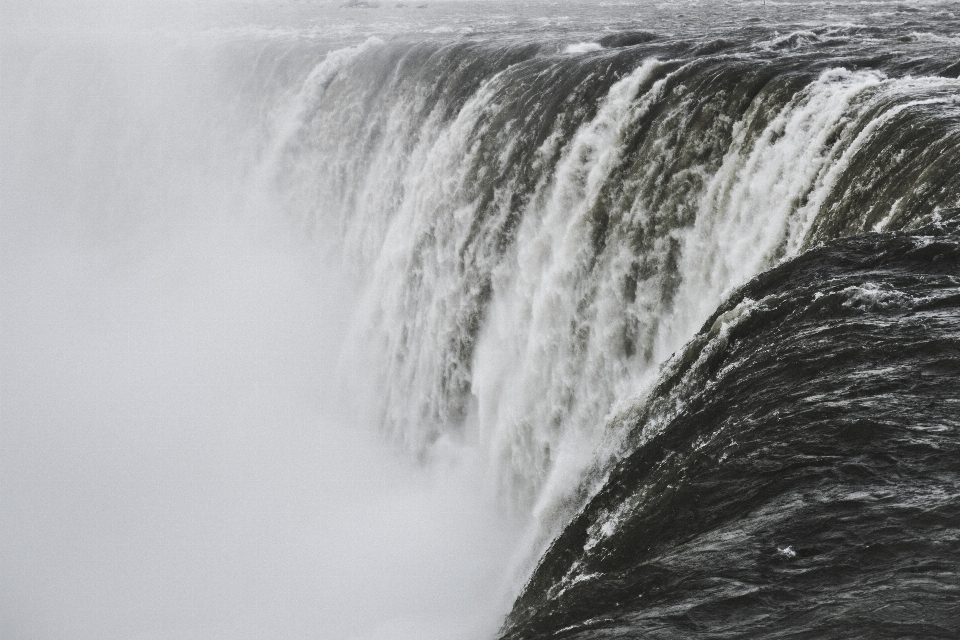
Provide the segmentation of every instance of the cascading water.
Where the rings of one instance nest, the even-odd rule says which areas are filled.
[[[587,577],[561,543],[589,530],[583,560],[645,501],[616,493],[627,460],[641,458],[662,431],[668,441],[696,392],[726,397],[707,374],[682,376],[703,323],[736,326],[738,313],[708,321],[750,279],[839,237],[922,228],[960,204],[960,109],[955,12],[949,2],[929,2],[914,11],[883,1],[875,7],[813,9],[805,3],[690,6],[580,7],[575,3],[514,5],[504,2],[433,3],[429,8],[278,5],[273,11],[225,3],[181,22],[118,29],[121,44],[104,45],[102,33],[38,45],[25,27],[7,48],[15,64],[4,72],[4,183],[7,238],[39,237],[33,217],[81,234],[94,262],[151,252],[160,275],[181,257],[205,274],[211,264],[203,238],[239,264],[248,253],[259,271],[273,272],[249,240],[265,219],[282,218],[306,238],[295,259],[323,265],[312,276],[334,291],[315,303],[338,319],[296,324],[298,332],[319,334],[324,375],[290,354],[287,360],[309,370],[319,394],[361,432],[368,425],[454,490],[434,503],[412,490],[395,498],[412,509],[467,503],[450,529],[437,520],[424,525],[469,541],[447,549],[450,558],[484,549],[500,577],[484,577],[485,590],[516,595],[534,572],[504,631],[528,638],[577,621],[563,594]],[[452,614],[429,630],[408,628],[412,636],[490,633],[492,613],[458,630]],[[389,620],[376,631],[327,620],[325,633],[402,634]],[[167,296],[124,313],[159,314],[181,294],[167,288]],[[14,272],[31,261],[14,250],[6,288],[19,296]],[[492,530],[471,537],[461,533],[486,517],[495,512]],[[430,551],[404,542],[400,551],[419,563]],[[377,512],[386,507],[370,492],[353,497]],[[29,385],[8,383],[16,408]],[[18,327],[49,310],[10,316]],[[220,318],[251,314],[245,301]],[[310,352],[282,339],[280,353]],[[461,567],[477,580],[479,558]],[[371,535],[371,546],[390,547],[389,539]],[[245,228],[242,242],[221,230]],[[253,349],[245,333],[237,352]]]
[[[371,419],[418,455],[453,446],[480,447],[492,481],[507,501],[551,513],[577,489],[582,470],[593,461],[610,409],[632,399],[735,286],[817,241],[853,231],[913,224],[958,201],[957,181],[945,178],[956,166],[956,79],[943,77],[899,78],[879,70],[852,70],[821,63],[798,72],[796,55],[768,55],[776,43],[761,42],[744,53],[669,59],[654,45],[574,54],[544,50],[544,45],[486,43],[390,44],[374,40],[330,55],[312,71],[297,100],[312,100],[311,108],[296,107],[297,126],[287,127],[278,173],[294,210],[342,253],[367,285],[349,360],[366,360],[377,375],[360,395],[373,398]],[[937,129],[937,150],[904,144],[900,165],[876,164],[865,154],[909,120],[926,116],[924,127]],[[882,171],[889,189],[838,228],[832,212],[852,207],[851,173],[868,176]],[[909,210],[927,215],[895,217],[907,198]],[[916,175],[916,164],[929,162],[927,173]]]

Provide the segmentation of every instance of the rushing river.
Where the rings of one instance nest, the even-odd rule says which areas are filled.
[[[960,4],[948,1],[838,2],[282,2],[4,3],[0,104],[0,314],[0,636],[14,638],[427,638],[954,637],[960,620],[960,158]]]

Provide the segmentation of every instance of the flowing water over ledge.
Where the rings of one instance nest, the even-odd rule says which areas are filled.
[[[756,637],[953,637],[960,620],[957,613],[960,518],[956,509],[960,478],[953,463],[960,449],[958,410],[960,396],[960,210],[952,210],[949,220],[911,232],[868,234],[820,246],[758,277],[727,300],[672,362],[650,400],[623,419],[632,444],[607,477],[602,490],[551,545],[510,616],[503,638],[617,638]]]
[[[160,388],[186,374],[170,364],[170,323],[164,319],[160,337],[138,324],[143,317],[167,318],[189,334],[192,317],[204,341],[222,339],[224,323],[245,326],[247,316],[279,331],[272,353],[288,354],[227,393],[212,362],[193,384],[210,394],[253,398],[239,388],[314,388],[354,431],[371,424],[394,447],[432,473],[453,469],[465,503],[497,516],[462,516],[462,526],[425,525],[455,539],[479,520],[496,520],[462,555],[489,554],[508,596],[517,594],[548,547],[551,549],[520,598],[505,633],[548,633],[627,587],[595,586],[561,542],[600,526],[605,535],[584,550],[614,556],[614,511],[650,515],[627,498],[649,478],[613,496],[624,466],[652,433],[685,433],[673,383],[699,341],[725,337],[739,322],[770,315],[734,306],[739,286],[791,259],[834,254],[818,245],[846,237],[910,230],[938,221],[960,203],[960,19],[954,2],[882,3],[849,6],[795,3],[576,4],[507,2],[386,3],[370,9],[313,3],[156,6],[150,16],[95,14],[82,4],[19,6],[17,37],[3,43],[5,290],[13,298],[35,288],[88,292],[92,315],[136,319],[121,346],[101,346],[124,362],[136,352],[164,362]],[[822,282],[783,280],[797,306],[818,286],[827,297],[836,279],[879,299],[904,291],[899,281],[854,281],[860,271],[823,258]],[[725,604],[688,628],[656,609],[620,608],[607,629],[715,631]],[[89,265],[135,275],[123,282],[134,305],[97,303],[103,283],[82,278],[70,286],[53,265]],[[10,338],[57,315],[51,303],[7,313],[4,354],[18,353]],[[36,388],[7,364],[4,402],[27,424]],[[682,383],[703,397],[700,402],[749,393],[754,387],[716,385],[708,375]],[[815,402],[824,394],[786,383],[765,402]],[[843,332],[813,331],[819,357],[844,350]],[[215,299],[218,282],[235,296],[211,315],[176,312]],[[913,421],[912,391],[894,384],[882,390]],[[251,332],[223,350],[261,354],[262,346]],[[186,365],[198,351],[176,340],[176,362]],[[256,371],[255,358],[230,359],[232,369]],[[401,554],[429,558],[429,551],[404,541]],[[276,224],[290,225],[298,238],[276,241]],[[70,329],[51,329],[54,344],[69,344]],[[365,493],[354,501],[382,510],[383,500]],[[933,384],[932,412],[950,406]],[[57,379],[40,358],[35,380]],[[949,326],[929,339],[948,350]],[[75,328],[80,344],[91,335],[88,320]],[[754,328],[763,345],[777,323]],[[473,581],[480,572],[471,560],[459,569]],[[295,463],[324,467],[338,454]],[[276,270],[277,241],[285,247],[281,262],[294,271]],[[310,414],[310,402],[277,411]],[[336,600],[333,577],[319,599]],[[956,383],[956,371],[940,370],[943,384]],[[211,428],[209,417],[195,418],[197,433]],[[766,475],[747,469],[743,487]],[[657,527],[680,526],[661,512]],[[252,442],[269,436],[248,424]],[[862,244],[830,245],[869,254]],[[649,490],[668,499],[672,484]],[[344,635],[349,625],[318,627]],[[190,396],[163,405],[193,406]],[[785,542],[802,559],[802,542]]]
[[[535,33],[420,42],[371,40],[328,56],[311,71],[287,114],[273,157],[288,207],[348,261],[367,285],[350,359],[366,362],[360,395],[378,398],[369,408],[386,433],[420,456],[463,443],[481,449],[501,496],[550,520],[563,517],[582,470],[617,435],[604,430],[606,417],[652,382],[659,365],[684,343],[734,286],[821,241],[858,233],[918,226],[960,200],[960,108],[954,56],[892,52],[891,45],[921,40],[879,19],[880,25],[820,26],[788,34],[757,24],[697,37],[649,31],[597,34],[592,45],[563,45]]]

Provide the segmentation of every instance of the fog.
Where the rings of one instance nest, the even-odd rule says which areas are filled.
[[[221,57],[102,24],[105,34],[40,40],[35,32],[4,27],[0,96],[0,591],[0,637],[11,639],[207,638],[475,638],[494,632],[504,608],[502,583],[517,528],[485,499],[469,459],[422,467],[381,442],[374,425],[359,423],[351,410],[364,399],[345,397],[338,381],[353,364],[340,349],[350,325],[356,289],[287,218],[256,171],[257,129],[237,92],[239,83]],[[8,20],[19,9],[10,3],[3,12]]]

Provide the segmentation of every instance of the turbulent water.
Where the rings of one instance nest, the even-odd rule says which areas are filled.
[[[960,518],[955,507],[960,485],[956,468],[960,361],[960,209],[947,221],[909,233],[871,233],[817,247],[757,278],[725,302],[669,366],[650,400],[628,420],[633,451],[617,463],[601,491],[552,544],[510,617],[506,638],[561,637],[568,638],[673,637],[954,637],[960,624],[956,577],[960,563]]]
[[[504,638],[741,637],[949,636],[958,626],[957,434],[960,289],[955,209],[960,203],[960,12],[956,2],[598,4],[477,2],[371,5],[225,3],[156,28],[136,21],[123,32],[37,42],[45,15],[39,13],[8,48],[17,64],[5,71],[7,148],[43,147],[25,169],[4,154],[5,192],[26,175],[36,189],[55,181],[46,160],[58,157],[80,188],[53,187],[57,208],[82,199],[97,220],[79,225],[103,254],[105,228],[128,227],[164,234],[184,183],[193,199],[211,181],[230,184],[227,208],[278,211],[338,277],[347,320],[337,330],[336,394],[357,424],[371,424],[398,451],[428,468],[468,468],[470,489],[523,531],[506,542],[505,593],[518,597],[500,632]],[[109,180],[124,173],[121,153],[136,157],[146,195],[109,188]],[[78,134],[51,135],[58,108],[73,120],[95,119]],[[129,102],[104,111],[89,86],[112,87]],[[206,174],[169,158],[167,138],[176,138]],[[160,132],[151,126],[153,111],[165,113]]]

